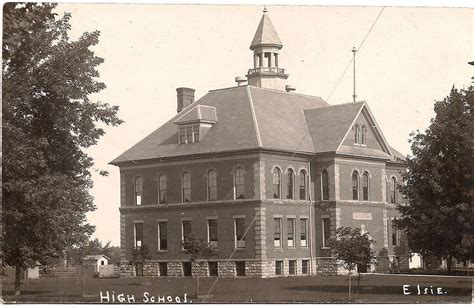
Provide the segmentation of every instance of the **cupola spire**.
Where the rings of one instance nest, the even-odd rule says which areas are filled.
[[[266,6],[264,7],[263,14],[249,49],[254,51],[254,57],[253,61],[254,65],[253,69],[249,69],[247,76],[249,85],[260,87],[277,89],[284,91],[285,89],[285,81],[288,77],[283,68],[279,68],[279,52],[283,46],[277,33],[268,15]]]

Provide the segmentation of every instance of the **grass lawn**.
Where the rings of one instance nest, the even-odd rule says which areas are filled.
[[[136,277],[138,278],[86,278],[83,290],[83,282],[81,278],[67,279],[46,278],[25,282],[22,286],[22,295],[13,297],[13,282],[4,279],[3,290],[3,298],[4,302],[41,303],[76,303],[81,302],[100,303],[100,290],[105,295],[107,290],[111,299],[114,294],[118,303],[117,296],[121,293],[133,295],[137,303],[142,303],[144,298],[144,292],[149,292],[150,296],[173,296],[173,303],[178,295],[183,302],[186,293],[188,302],[202,302],[202,299],[196,299],[194,295],[196,288],[196,279],[187,277],[173,278],[162,277],[156,278]],[[288,277],[264,279],[254,278],[222,278],[208,277],[200,279],[200,294],[206,294],[212,284],[216,283],[211,293],[213,297],[206,299],[206,302],[227,302],[240,303],[263,302],[305,302],[338,303],[348,302],[348,276],[314,276],[312,277]],[[465,277],[413,277],[393,275],[389,276],[369,275],[362,277],[359,290],[357,290],[357,277],[352,277],[355,288],[352,301],[360,303],[471,303],[472,285],[472,280]],[[429,295],[417,295],[417,284],[422,289],[427,286]],[[437,286],[442,288],[443,295],[431,295],[431,285],[435,294]],[[407,290],[413,294],[404,295],[403,285],[410,285]]]

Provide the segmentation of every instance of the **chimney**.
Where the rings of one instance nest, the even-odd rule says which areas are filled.
[[[285,88],[286,92],[291,92],[296,90],[296,88],[294,86],[290,85],[286,85]]]
[[[241,76],[237,76],[236,78],[235,76],[235,83],[236,81],[238,86],[242,86],[245,85],[246,81],[247,83],[247,79],[245,77]]]
[[[195,89],[183,87],[181,87],[176,89],[177,93],[177,112],[179,113],[185,108],[190,105],[194,102],[194,95]]]

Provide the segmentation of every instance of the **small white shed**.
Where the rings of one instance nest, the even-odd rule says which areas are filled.
[[[110,260],[111,259],[104,255],[89,255],[84,258],[85,264],[89,264],[94,266],[94,273],[99,273],[99,269],[101,265],[108,265]]]

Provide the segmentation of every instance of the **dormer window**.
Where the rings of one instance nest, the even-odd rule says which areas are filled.
[[[178,127],[179,132],[178,135],[179,136],[178,143],[181,144],[197,143],[201,141],[201,140],[210,128],[217,122],[216,109],[215,107],[198,105],[193,108],[187,111],[176,120],[174,122]]]

